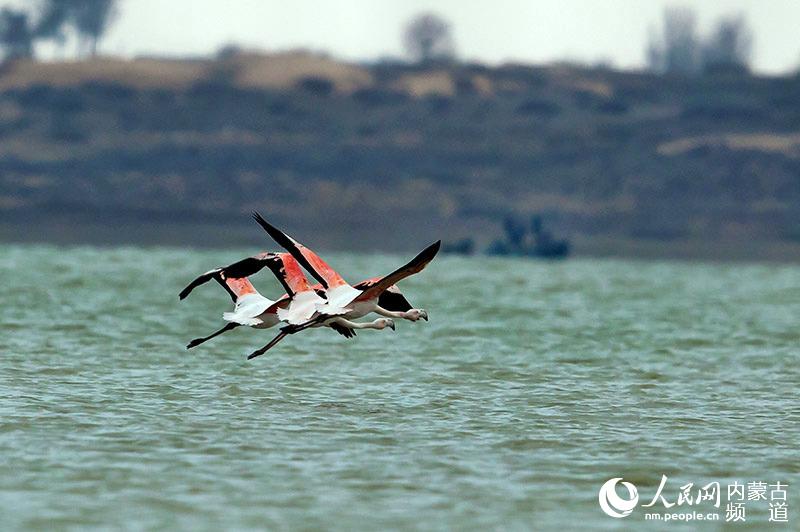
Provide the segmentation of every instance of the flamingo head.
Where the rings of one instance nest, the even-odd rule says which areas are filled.
[[[388,327],[395,331],[395,323],[393,319],[389,318],[381,318],[374,321],[375,325],[379,330],[384,329]]]
[[[419,319],[423,319],[428,322],[428,312],[424,309],[409,309],[405,314],[405,318],[412,321],[418,321]]]

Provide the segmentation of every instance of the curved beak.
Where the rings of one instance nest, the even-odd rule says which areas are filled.
[[[392,320],[390,320],[388,325],[393,331],[396,330],[395,322]]]
[[[428,314],[426,310],[422,309],[420,311],[420,317],[426,321],[428,321]]]

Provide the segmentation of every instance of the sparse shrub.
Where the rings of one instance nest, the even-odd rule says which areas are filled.
[[[15,93],[17,101],[20,105],[46,109],[58,113],[71,113],[80,111],[84,109],[85,105],[83,96],[80,90],[73,88],[58,88],[47,85],[40,84],[36,84],[24,89],[22,89]]]
[[[51,99],[54,90],[50,85],[40,84],[34,84],[26,88],[15,91],[15,93],[18,103],[24,106],[39,107],[47,105]]]
[[[769,111],[756,102],[740,97],[732,97],[714,94],[692,98],[687,103],[682,114],[685,118],[702,119],[708,119],[716,121],[749,122],[762,120],[768,115]]]
[[[599,102],[596,108],[597,111],[608,114],[617,115],[623,114],[627,112],[630,106],[622,99],[617,97],[613,97]]]
[[[608,123],[605,124],[599,124],[596,130],[597,137],[600,139],[621,143],[627,142],[636,136],[636,128],[629,125],[630,124]]]
[[[577,107],[584,110],[596,109],[600,105],[608,99],[592,91],[584,90],[578,90],[573,93],[573,98]]]
[[[187,91],[187,95],[193,97],[211,100],[217,100],[227,97],[234,89],[227,83],[214,80],[202,80],[193,84]]]
[[[160,107],[170,106],[170,107],[175,105],[177,98],[177,94],[170,90],[158,88],[160,89],[152,89],[146,93],[153,105]]]
[[[290,104],[288,101],[281,99],[276,99],[267,103],[267,108],[270,114],[277,115],[285,115],[290,114],[292,109]]]
[[[85,142],[89,137],[87,131],[79,125],[77,125],[73,119],[63,114],[54,114],[51,121],[49,135],[53,139],[57,141],[74,143]]]
[[[516,109],[516,113],[522,115],[534,115],[541,118],[552,118],[560,114],[561,108],[553,102],[546,100],[534,98],[529,98],[518,105]]]
[[[85,107],[84,97],[79,90],[72,88],[64,88],[64,89],[53,91],[50,103],[50,107],[54,112],[66,114],[78,112],[82,111]]]
[[[374,87],[368,87],[353,91],[352,98],[361,104],[378,106],[381,105],[389,105],[403,103],[408,100],[408,95],[399,91]]]
[[[548,79],[547,75],[543,69],[526,65],[512,65],[499,66],[496,70],[496,74],[499,79],[513,81],[534,89],[545,87],[548,83]]]
[[[455,81],[455,90],[457,95],[465,96],[477,94],[477,90],[471,78],[462,76],[458,76]]]
[[[425,97],[425,99],[428,104],[431,111],[436,112],[444,112],[449,110],[451,106],[452,102],[452,98],[443,95],[437,94],[433,94]]]
[[[315,76],[301,78],[296,84],[299,89],[318,96],[325,97],[329,96],[334,92],[335,86],[333,82],[326,78]]]
[[[357,128],[357,134],[361,137],[371,137],[376,135],[380,132],[380,128],[376,126],[371,124],[362,125]]]
[[[135,89],[115,82],[93,81],[89,81],[81,84],[81,90],[87,93],[100,98],[121,101],[128,100],[134,97],[136,93]]]

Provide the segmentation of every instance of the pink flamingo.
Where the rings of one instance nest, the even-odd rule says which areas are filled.
[[[308,283],[297,261],[288,253],[275,253],[265,252],[242,260],[228,266],[208,271],[195,279],[178,295],[181,300],[185,299],[195,287],[215,279],[230,295],[234,303],[234,311],[223,313],[223,319],[229,322],[224,327],[208,336],[192,340],[186,347],[190,349],[221,334],[243,325],[259,329],[270,328],[283,321],[289,324],[302,323],[311,317],[315,311],[315,304],[325,302]],[[276,301],[272,301],[260,294],[247,278],[268,266],[287,292]],[[366,323],[357,323],[338,318],[327,325],[346,337],[350,338],[356,335],[354,329],[363,329],[367,328],[382,329],[388,327],[394,329],[394,322],[390,319],[380,319]],[[394,304],[403,304],[399,300]]]
[[[427,311],[420,309],[390,310],[381,306],[380,297],[388,292],[390,296],[384,299],[389,301],[398,294],[402,297],[402,302],[395,300],[396,304],[409,304],[395,286],[397,282],[409,276],[422,271],[438,252],[441,242],[437,241],[426,248],[408,263],[386,276],[370,279],[361,283],[364,288],[360,290],[350,285],[334,270],[315,253],[270,224],[256,212],[253,217],[277,243],[286,249],[312,276],[318,280],[324,291],[325,301],[315,303],[314,316],[302,323],[292,323],[282,328],[281,333],[265,346],[249,355],[248,360],[261,355],[289,334],[293,334],[310,327],[326,326],[330,323],[341,323],[343,319],[350,323],[356,323],[351,321],[372,312],[390,318],[399,318],[414,321],[421,319],[428,319]]]

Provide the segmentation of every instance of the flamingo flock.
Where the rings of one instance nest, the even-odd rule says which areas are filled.
[[[354,285],[350,284],[315,253],[269,223],[257,211],[252,217],[286,252],[263,252],[226,266],[213,269],[199,276],[180,292],[179,297],[182,301],[197,287],[214,279],[224,288],[234,303],[233,311],[223,313],[223,320],[227,322],[222,328],[207,336],[191,340],[186,347],[191,349],[217,336],[241,326],[264,329],[283,324],[278,335],[267,344],[249,355],[248,360],[260,356],[287,336],[310,328],[327,327],[348,338],[356,336],[355,330],[395,328],[395,318],[414,322],[428,319],[427,310],[412,306],[396,285],[400,281],[423,270],[439,251],[441,241],[431,244],[410,261],[388,275],[366,279]],[[287,292],[275,300],[271,300],[257,291],[248,278],[267,267]],[[382,317],[369,322],[352,321],[372,313]],[[303,267],[319,283],[311,285],[303,273]]]

